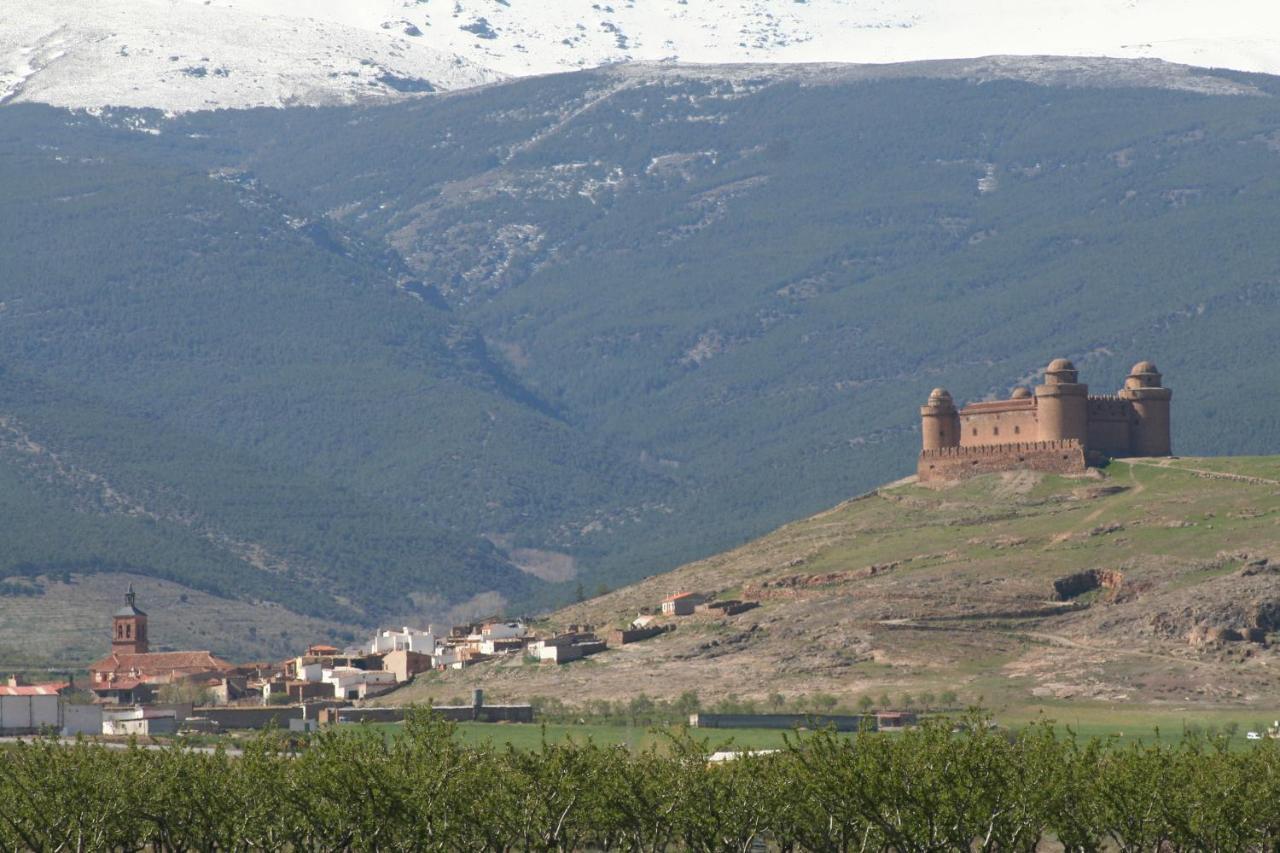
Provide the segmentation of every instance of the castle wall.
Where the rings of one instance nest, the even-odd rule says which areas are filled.
[[[1039,437],[1034,399],[1023,400],[1001,401],[997,404],[980,403],[967,406],[960,413],[960,447],[978,447],[1004,445],[1014,442],[1036,441]]]
[[[1131,443],[1131,421],[1134,413],[1128,402],[1116,396],[1090,396],[1088,402],[1087,450],[1094,452],[1117,456],[1129,455]]]
[[[928,482],[954,480],[977,475],[1016,469],[1025,469],[1061,474],[1080,474],[1086,471],[1085,449],[1080,442],[1073,440],[1024,442],[995,446],[961,447],[922,451],[918,460],[918,475],[920,482]]]
[[[952,394],[940,387],[932,390],[922,412],[922,451],[917,463],[920,481],[955,479],[977,474],[1014,469],[1026,469],[1065,474],[1084,472],[1090,460],[1099,465],[1108,457],[1170,455],[1170,390],[1162,386],[1162,376],[1153,362],[1144,360],[1134,365],[1119,394],[1090,396],[1072,361],[1057,357],[1044,369],[1044,383],[1029,391],[1024,387],[1015,388],[1008,399],[972,403],[957,412]]]
[[[1130,451],[1135,456],[1166,456],[1172,453],[1171,441],[1170,410],[1171,391],[1164,388],[1144,388],[1122,392],[1131,398],[1129,402],[1133,409],[1135,422]]]

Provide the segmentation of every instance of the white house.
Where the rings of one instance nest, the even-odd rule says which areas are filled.
[[[483,655],[499,655],[523,652],[532,639],[526,626],[519,622],[486,623],[482,628],[479,641],[475,647]]]
[[[336,667],[324,671],[323,681],[333,685],[335,697],[341,699],[358,699],[373,695],[395,686],[396,678],[394,673],[381,670],[362,670],[350,667]]]
[[[463,665],[463,660],[462,655],[459,649],[455,647],[443,647],[434,654],[432,660],[433,667],[439,668],[444,667],[461,669]]]
[[[175,734],[178,726],[177,714],[174,710],[140,707],[126,709],[104,713],[102,720],[102,735],[134,735],[145,736],[159,734]]]
[[[370,651],[376,654],[397,651],[411,651],[426,654],[431,654],[435,653],[436,640],[432,629],[418,630],[403,626],[400,630],[386,629],[379,632],[373,639],[370,645]]]
[[[325,668],[323,664],[319,662],[305,663],[297,667],[297,680],[309,682],[318,682],[326,680],[324,677]]]

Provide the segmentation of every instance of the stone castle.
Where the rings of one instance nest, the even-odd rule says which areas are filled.
[[[1086,384],[1078,382],[1078,371],[1069,359],[1054,359],[1044,371],[1044,383],[1031,390],[1017,387],[1009,399],[971,403],[958,410],[948,390],[935,388],[921,411],[923,444],[917,467],[920,482],[957,479],[974,474],[1023,468],[1057,473],[1083,473],[1089,463],[1112,457],[1137,456],[1167,456],[1171,454],[1170,412],[1171,390],[1162,386],[1162,378],[1153,362],[1143,360],[1134,366],[1117,395],[1090,395]]]

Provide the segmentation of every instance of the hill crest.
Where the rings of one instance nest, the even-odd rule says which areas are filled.
[[[1076,478],[1015,471],[927,489],[908,477],[734,549],[557,612],[550,623],[619,626],[678,590],[759,601],[760,607],[732,617],[708,613],[662,619],[676,628],[652,640],[611,650],[582,665],[511,669],[488,664],[416,685],[393,701],[457,690],[464,680],[498,695],[598,696],[646,694],[671,697],[696,689],[705,700],[733,694],[762,701],[770,694],[831,693],[851,704],[861,695],[956,691],[963,699],[1002,706],[1071,700],[1153,704],[1251,705],[1280,698],[1280,680],[1270,674],[1278,655],[1272,643],[1280,626],[1280,457],[1124,460]]]

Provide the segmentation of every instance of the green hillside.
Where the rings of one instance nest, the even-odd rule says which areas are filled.
[[[1280,423],[1251,390],[1268,384],[1279,352],[1268,327],[1280,293],[1280,251],[1269,230],[1280,196],[1274,80],[1248,77],[1254,96],[1214,96],[1153,88],[1107,88],[926,78],[833,78],[815,86],[782,70],[757,74],[603,71],[535,79],[384,110],[293,112],[247,116],[231,134],[223,122],[194,116],[189,125],[210,136],[209,157],[243,167],[300,204],[396,248],[409,267],[480,331],[514,375],[583,434],[605,438],[632,472],[637,464],[659,479],[620,481],[608,502],[549,527],[541,512],[507,522],[540,546],[568,550],[610,580],[645,574],[743,538],[909,471],[917,440],[914,412],[932,386],[946,385],[962,400],[1006,391],[1060,354],[1074,358],[1095,390],[1112,392],[1138,358],[1154,358],[1175,388],[1178,448],[1189,453],[1269,453]],[[317,140],[302,153],[279,140],[300,137]]]
[[[552,624],[623,625],[673,591],[688,591],[760,601],[760,607],[728,618],[706,614],[660,620],[675,625],[674,632],[561,667],[477,666],[465,672],[422,678],[394,701],[455,695],[472,686],[484,686],[490,696],[573,696],[574,701],[646,695],[671,698],[693,689],[706,704],[731,695],[766,706],[774,694],[785,700],[827,692],[849,707],[862,697],[956,693],[960,701],[1016,712],[1032,707],[1088,709],[1104,701],[1120,716],[1135,709],[1173,714],[1178,708],[1270,714],[1280,698],[1280,582],[1280,456],[1117,461],[1085,478],[1009,472],[930,489],[910,482],[889,485],[746,545],[556,613]]]
[[[619,68],[532,79],[384,107],[228,112],[177,116],[121,111],[92,116],[21,104],[0,112],[0,362],[8,377],[0,413],[82,468],[234,540],[285,555],[296,577],[244,561],[191,527],[86,511],[80,493],[13,467],[0,473],[13,517],[31,531],[0,548],[0,582],[70,565],[84,571],[127,568],[221,596],[270,599],[344,625],[439,617],[458,604],[475,612],[526,611],[650,575],[728,547],[910,471],[918,441],[915,409],[936,384],[965,400],[1005,391],[1060,354],[1074,359],[1095,391],[1112,391],[1138,358],[1155,359],[1174,391],[1175,449],[1185,453],[1271,453],[1280,424],[1266,395],[1280,356],[1271,321],[1280,298],[1280,247],[1271,231],[1280,203],[1280,85],[1268,77],[1177,71],[1083,81],[1032,68],[1026,81],[956,76],[945,63],[880,71]],[[53,543],[42,520],[57,517],[77,544]]]

